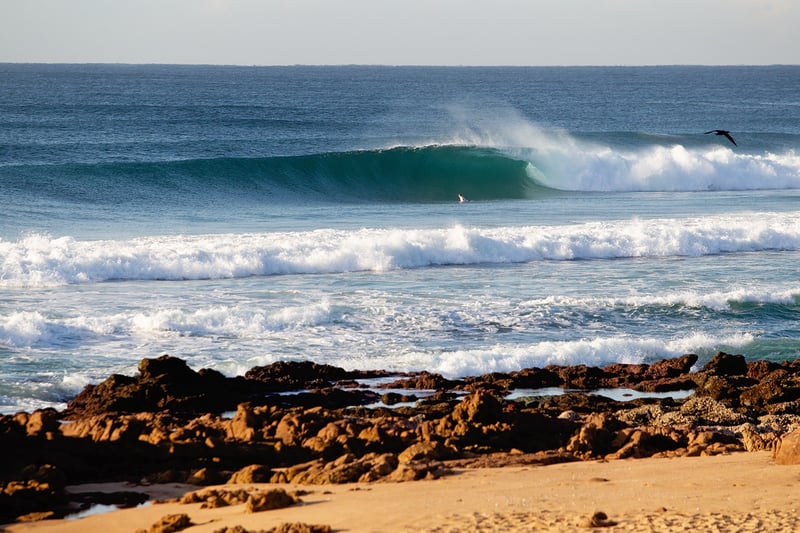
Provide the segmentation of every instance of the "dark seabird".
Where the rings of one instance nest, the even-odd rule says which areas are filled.
[[[714,129],[716,130],[711,130],[704,133],[707,134],[713,133],[719,136],[723,136],[727,138],[729,141],[738,146],[734,139],[733,138],[728,130]]]

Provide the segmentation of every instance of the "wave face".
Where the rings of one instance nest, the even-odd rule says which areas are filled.
[[[9,197],[24,198],[26,194],[35,194],[37,203],[44,195],[59,203],[99,205],[212,205],[224,199],[237,203],[357,202],[398,203],[451,202],[459,191],[472,200],[533,199],[552,191],[605,192],[800,189],[800,155],[790,148],[782,152],[741,153],[717,144],[701,144],[689,139],[653,139],[637,134],[615,134],[616,147],[587,138],[581,139],[560,132],[545,132],[530,124],[527,145],[437,145],[260,158],[223,158],[170,161],[8,166],[0,168],[1,188],[8,190]]]
[[[285,201],[297,198],[308,200],[388,202],[424,202],[451,201],[459,190],[469,191],[470,198],[478,200],[497,199],[519,199],[533,196],[538,188],[527,174],[528,162],[508,156],[494,149],[462,146],[427,146],[258,158],[224,158],[155,162],[132,162],[5,167],[6,187],[16,185],[19,194],[31,189],[32,181],[38,183],[36,190],[63,201],[94,203],[163,200],[165,196],[194,201],[204,196],[214,198],[238,197],[263,201]]]
[[[732,253],[800,250],[800,215],[794,213],[762,214],[755,220],[748,217],[723,215],[689,219],[664,219],[594,222],[574,225],[485,228],[454,227],[443,229],[372,229],[350,230],[321,229],[312,231],[184,236],[155,236],[116,241],[81,241],[68,237],[53,238],[46,235],[31,235],[16,241],[0,241],[0,287],[40,287],[120,280],[166,280],[221,279],[293,274],[310,274],[413,269],[431,266],[495,264],[552,261],[661,257],[695,257]]]

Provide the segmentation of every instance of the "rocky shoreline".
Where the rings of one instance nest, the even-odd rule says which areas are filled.
[[[354,371],[306,362],[281,362],[251,369],[244,377],[228,378],[210,369],[192,370],[183,360],[169,356],[141,360],[137,376],[112,375],[100,384],[87,386],[62,412],[49,409],[0,417],[0,523],[60,517],[97,503],[131,506],[148,498],[134,486],[159,483],[186,483],[198,486],[247,483],[331,484],[353,482],[406,481],[443,476],[452,468],[554,463],[585,460],[710,455],[775,449],[775,462],[796,462],[796,444],[800,419],[800,362],[746,361],[744,357],[720,352],[695,372],[697,356],[690,354],[649,364],[592,366],[552,366],[450,380],[428,372],[397,374],[384,371]],[[129,481],[132,491],[112,494],[76,493],[66,487],[87,483]],[[590,392],[600,389],[627,389],[646,392],[684,392],[682,400],[671,396],[637,397],[620,401]],[[566,390],[562,395],[544,395],[535,391],[552,387]]]

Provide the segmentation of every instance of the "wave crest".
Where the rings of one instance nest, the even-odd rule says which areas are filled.
[[[761,213],[756,217],[720,215],[699,218],[607,221],[572,225],[483,228],[452,227],[441,229],[397,229],[323,230],[291,232],[181,236],[157,236],[115,241],[81,241],[68,237],[54,238],[44,235],[30,235],[18,241],[0,241],[0,287],[33,287],[119,280],[169,280],[237,278],[258,276],[408,269],[444,265],[471,265],[475,264],[680,256],[697,256],[775,250],[800,250],[800,215],[793,213]]]

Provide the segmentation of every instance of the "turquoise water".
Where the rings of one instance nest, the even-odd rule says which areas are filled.
[[[83,387],[115,373],[134,374],[139,359],[167,353],[186,359],[193,368],[213,367],[230,376],[278,360],[310,360],[351,368],[435,371],[453,377],[551,364],[642,362],[693,352],[703,361],[720,349],[773,360],[795,359],[800,347],[798,257],[800,249],[800,67],[484,68],[344,67],[236,67],[0,64],[0,253],[0,413],[63,403]],[[729,129],[738,145],[704,131]]]

